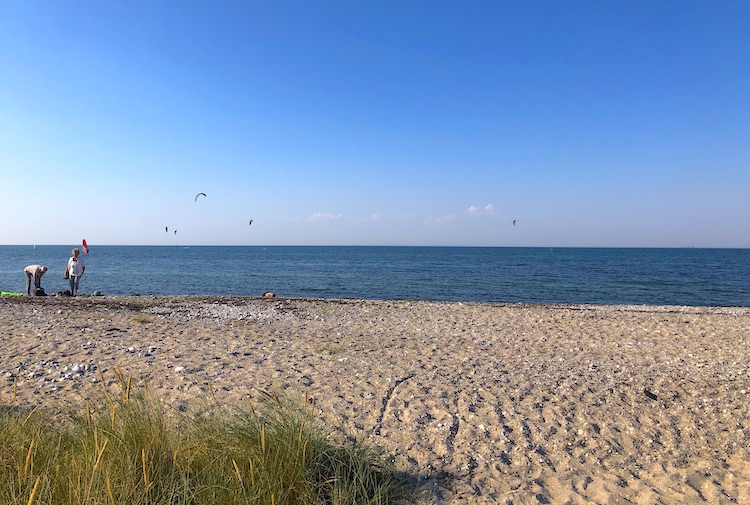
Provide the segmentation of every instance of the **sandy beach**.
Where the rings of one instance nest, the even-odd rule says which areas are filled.
[[[54,411],[78,409],[102,390],[101,375],[112,386],[117,368],[147,382],[169,407],[183,411],[213,395],[218,401],[238,403],[260,397],[262,391],[280,391],[314,399],[318,416],[352,436],[382,448],[394,457],[397,467],[420,480],[420,503],[607,504],[750,503],[750,308],[621,306],[579,306],[219,297],[11,297],[0,299],[0,404],[37,406]]]

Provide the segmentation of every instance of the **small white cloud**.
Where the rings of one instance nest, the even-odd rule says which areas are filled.
[[[471,205],[467,210],[470,214],[475,215],[495,215],[494,204],[489,203],[481,208],[475,205]]]
[[[430,223],[438,223],[453,222],[457,219],[455,214],[450,214],[452,215],[440,216],[432,216],[427,218],[427,222]]]
[[[343,216],[341,213],[337,214],[326,213],[322,212],[317,212],[313,214],[308,218],[308,222],[315,222],[336,220],[340,220]]]
[[[378,213],[373,213],[371,216],[371,220],[373,221],[377,221],[381,219],[382,218],[382,214]]]

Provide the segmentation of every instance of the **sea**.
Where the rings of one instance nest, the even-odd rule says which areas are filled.
[[[585,248],[338,246],[101,246],[92,245],[88,255],[81,254],[87,267],[79,288],[81,294],[126,295],[217,295],[258,296],[269,291],[280,297],[340,299],[414,300],[546,304],[611,304],[750,307],[750,249]],[[49,295],[69,288],[63,275],[72,245],[0,245],[0,291],[25,292],[24,266],[41,263],[49,268],[41,284]]]

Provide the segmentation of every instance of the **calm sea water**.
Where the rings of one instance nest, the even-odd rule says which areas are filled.
[[[415,247],[349,247],[93,246],[85,259],[87,270],[81,284],[82,294],[97,290],[107,295],[238,295],[257,296],[267,290],[284,297],[433,300],[499,302],[735,306],[750,306],[750,249],[624,249]],[[22,270],[27,265],[37,263],[49,266],[42,283],[48,294],[68,288],[62,274],[72,246],[0,246],[0,291],[24,291],[25,282]]]

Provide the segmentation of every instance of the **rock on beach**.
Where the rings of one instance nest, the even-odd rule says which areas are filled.
[[[97,297],[88,298],[22,297],[0,299],[0,404],[42,407],[54,412],[81,408],[105,387],[114,386],[117,371],[147,382],[164,403],[179,412],[214,396],[219,402],[240,403],[273,391],[315,399],[316,413],[334,429],[376,445],[392,455],[399,469],[413,476],[420,486],[420,503],[549,503],[584,504],[615,503],[750,503],[750,308],[621,306],[582,306],[230,297]]]

